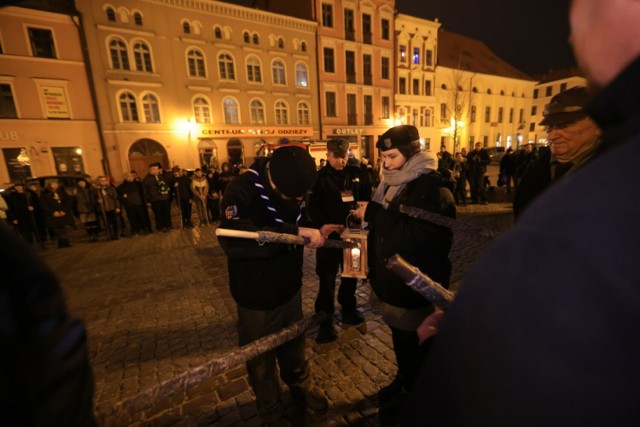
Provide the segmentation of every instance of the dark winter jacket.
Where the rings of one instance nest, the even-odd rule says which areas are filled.
[[[147,174],[142,181],[143,192],[144,198],[147,203],[163,201],[170,199],[170,189],[169,184],[162,175],[155,176],[151,174]]]
[[[71,201],[68,195],[63,189],[59,188],[54,192],[48,188],[42,192],[40,199],[40,203],[44,213],[46,226],[50,228],[61,228],[65,226],[73,226],[75,223],[71,208]],[[54,212],[64,212],[64,216],[55,216]]]
[[[468,173],[471,175],[481,175],[486,173],[487,166],[490,162],[489,156],[486,150],[480,149],[479,151],[473,150],[469,153],[467,157]]]
[[[142,206],[144,203],[142,191],[142,186],[140,182],[134,181],[129,182],[125,180],[117,188],[117,192],[120,198],[122,204],[126,207]]]

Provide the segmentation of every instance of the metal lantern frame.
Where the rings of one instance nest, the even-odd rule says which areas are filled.
[[[368,257],[367,241],[369,231],[362,229],[347,229],[341,233],[341,239],[346,242],[354,243],[354,247],[343,248],[343,268],[341,276],[345,277],[363,279],[367,279],[368,263],[367,261]]]

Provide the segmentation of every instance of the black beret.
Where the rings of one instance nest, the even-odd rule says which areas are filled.
[[[415,126],[409,125],[401,125],[390,128],[377,140],[376,147],[382,151],[407,146],[420,139],[418,130]]]
[[[282,146],[274,150],[269,163],[269,168],[272,181],[280,192],[286,196],[292,198],[296,198],[304,195],[314,187],[317,176],[315,162],[311,155],[303,148],[298,146]]]
[[[335,138],[327,141],[327,151],[334,153],[338,157],[344,157],[348,153],[349,149],[349,142],[344,139],[340,138]]]
[[[573,122],[588,117],[584,110],[584,106],[589,102],[589,96],[585,86],[576,86],[558,94],[551,98],[550,102],[543,112],[544,119],[538,124],[542,126],[554,125]]]

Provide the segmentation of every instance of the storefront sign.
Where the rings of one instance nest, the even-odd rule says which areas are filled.
[[[265,136],[288,137],[313,137],[313,128],[280,128],[254,127],[251,128],[206,128],[202,129],[201,134],[202,137],[223,137],[227,136],[244,137],[260,137]]]
[[[18,132],[16,131],[4,130],[0,129],[0,141],[14,141],[18,140]]]
[[[43,86],[41,87],[47,118],[61,119],[62,118],[70,118],[70,115],[65,92],[63,87],[47,86]]]
[[[335,135],[360,135],[364,134],[365,130],[366,129],[358,128],[336,128],[332,130]]]

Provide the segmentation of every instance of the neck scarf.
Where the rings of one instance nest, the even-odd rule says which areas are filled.
[[[262,184],[258,170],[258,166],[256,161],[248,170],[260,197],[274,220],[278,224],[283,224],[284,220],[278,211],[277,211],[269,197],[266,193],[264,186]],[[296,224],[298,224],[301,218],[301,209],[299,204],[298,206],[298,213],[296,219]]]
[[[404,165],[400,169],[394,170],[382,169],[382,181],[377,188],[372,200],[379,203],[386,209],[391,201],[399,194],[406,184],[414,180],[420,176],[428,174],[436,170],[437,164],[436,156],[429,152],[420,152],[410,157]]]

